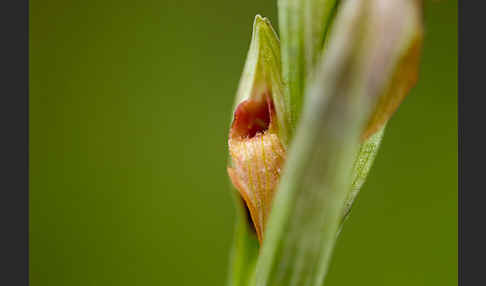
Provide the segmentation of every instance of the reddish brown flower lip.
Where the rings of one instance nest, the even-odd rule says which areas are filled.
[[[236,108],[232,125],[230,132],[230,137],[233,138],[237,137],[244,138],[253,138],[256,134],[265,132],[270,128],[270,124],[274,122],[273,118],[275,114],[273,103],[269,95],[265,94],[261,100],[254,100],[250,99],[242,102]]]
[[[285,151],[277,135],[274,106],[270,95],[267,93],[257,99],[245,100],[238,105],[235,111],[228,142],[230,154],[232,159],[232,167],[228,167],[228,173],[233,184],[242,198],[250,214],[251,221],[260,242],[262,243],[265,223],[270,210],[274,193],[279,181],[281,169],[285,160]]]

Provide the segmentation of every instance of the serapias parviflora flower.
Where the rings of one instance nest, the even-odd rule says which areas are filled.
[[[234,186],[242,197],[250,213],[260,244],[263,239],[263,232],[267,217],[269,213],[273,196],[278,184],[282,168],[285,161],[286,152],[276,132],[275,113],[271,97],[266,93],[257,97],[246,100],[239,104],[234,114],[234,118],[230,132],[228,143],[233,167],[228,167],[228,173]]]
[[[283,85],[281,78],[281,74],[279,40],[269,21],[257,15],[254,22],[252,40],[237,94],[232,124],[230,129],[228,143],[230,154],[230,165],[227,169],[232,183],[237,190],[250,214],[254,229],[260,242],[263,242],[263,232],[267,217],[269,213],[273,196],[278,184],[282,168],[285,161],[288,129],[287,112],[285,103],[282,95]]]

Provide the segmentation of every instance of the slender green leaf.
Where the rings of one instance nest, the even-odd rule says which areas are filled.
[[[295,131],[300,115],[304,98],[304,91],[308,78],[312,73],[321,52],[325,37],[338,1],[336,0],[278,0],[279,22],[279,28],[282,46],[282,69],[285,86],[284,94],[291,117],[291,134]]]

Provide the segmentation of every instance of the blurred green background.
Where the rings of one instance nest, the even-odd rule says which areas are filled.
[[[30,2],[30,185],[30,260],[31,286],[80,285],[224,285],[233,230],[234,210],[226,173],[226,143],[231,107],[249,44],[253,16],[258,13],[270,18],[277,28],[276,0],[224,1],[147,1],[73,1],[48,0]],[[426,35],[419,83],[390,122],[375,164],[340,238],[326,285],[457,285],[457,1],[426,1]]]

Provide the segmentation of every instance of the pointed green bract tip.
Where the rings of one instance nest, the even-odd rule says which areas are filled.
[[[256,14],[253,24],[252,38],[237,92],[235,102],[233,108],[233,113],[238,104],[245,100],[258,98],[263,94],[270,93],[275,109],[279,136],[284,146],[288,146],[289,136],[289,131],[290,113],[283,96],[284,85],[281,76],[280,43],[276,33],[268,19]]]

